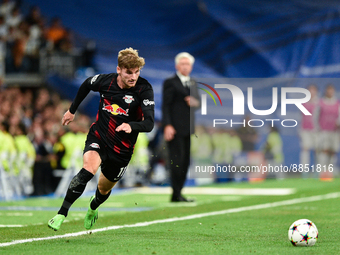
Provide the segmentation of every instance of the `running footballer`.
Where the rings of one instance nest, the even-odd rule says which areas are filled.
[[[96,75],[85,80],[79,89],[75,99],[69,109],[64,115],[62,121],[62,125],[67,125],[74,119],[75,113],[78,107],[91,90],[96,91],[100,93],[100,99],[98,113],[95,121],[90,128],[85,145],[83,157],[83,168],[73,178],[69,185],[64,201],[57,215],[48,221],[48,226],[56,231],[58,230],[65,219],[71,206],[82,194],[85,189],[86,185],[93,177],[101,165],[101,171],[95,195],[91,197],[89,207],[84,220],[84,225],[86,229],[91,229],[98,218],[98,207],[107,200],[110,195],[112,189],[115,185],[123,176],[133,153],[134,146],[136,142],[139,132],[149,132],[153,129],[154,123],[154,97],[152,87],[147,80],[139,76],[141,70],[145,63],[144,58],[139,56],[137,50],[131,48],[127,48],[118,52],[118,60],[117,73],[104,74]]]

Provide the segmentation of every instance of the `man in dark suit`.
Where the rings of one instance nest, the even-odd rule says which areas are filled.
[[[194,63],[194,57],[188,53],[182,52],[175,57],[175,66],[177,71],[174,76],[165,80],[163,86],[163,103],[162,110],[164,133],[164,138],[167,142],[169,154],[170,166],[170,175],[173,192],[171,199],[172,202],[192,202],[181,195],[181,191],[184,185],[190,161],[190,137],[194,132],[194,112],[200,105],[198,92],[196,82],[189,77]]]

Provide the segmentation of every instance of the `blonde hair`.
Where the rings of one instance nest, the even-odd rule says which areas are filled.
[[[145,61],[144,58],[140,57],[139,58],[138,51],[130,47],[123,50],[119,51],[118,56],[118,66],[121,68],[127,68],[127,69],[139,67],[140,69],[145,65]]]
[[[190,61],[191,65],[193,65],[195,61],[195,59],[192,55],[187,52],[182,52],[178,54],[177,54],[175,58],[175,62],[176,66],[178,64],[180,59],[184,58],[188,58]]]

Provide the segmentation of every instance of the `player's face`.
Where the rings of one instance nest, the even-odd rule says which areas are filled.
[[[309,90],[311,94],[311,98],[315,98],[317,95],[318,91],[316,87],[315,86],[311,86],[310,85]]]
[[[117,71],[118,75],[117,82],[120,87],[123,88],[127,89],[135,86],[137,81],[140,74],[140,69],[139,67],[127,69],[128,68],[123,68],[117,67]]]
[[[330,86],[331,87],[327,87],[326,92],[326,97],[331,98],[334,96],[335,92],[334,88]]]
[[[185,76],[189,76],[192,70],[192,65],[189,59],[190,58],[181,58],[180,60],[179,58],[179,62],[176,65],[176,70],[181,73],[181,74]]]

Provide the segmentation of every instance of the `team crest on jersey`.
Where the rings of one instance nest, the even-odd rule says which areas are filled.
[[[133,101],[134,101],[134,100],[133,96],[127,95],[126,95],[122,98],[126,101],[125,102],[129,104]]]
[[[99,144],[95,143],[91,143],[90,146],[90,147],[98,149],[100,149],[100,148]]]
[[[93,76],[91,80],[91,84],[92,84],[96,81],[99,76],[99,74],[98,74],[94,76]]]

